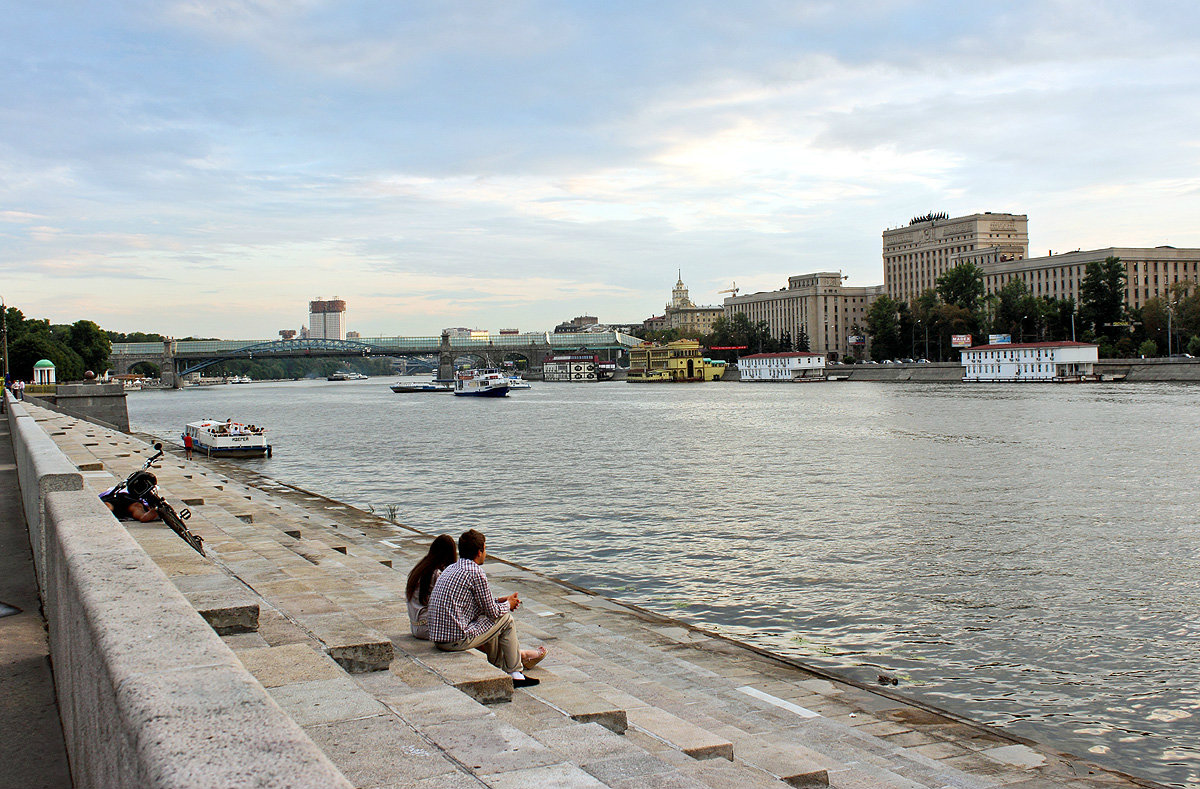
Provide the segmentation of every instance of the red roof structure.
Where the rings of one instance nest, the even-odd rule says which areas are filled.
[[[1022,343],[1004,343],[968,347],[960,350],[964,351],[994,350],[1009,349],[1026,349],[1072,347],[1098,347],[1097,344],[1072,341],[1048,341],[1044,342]]]

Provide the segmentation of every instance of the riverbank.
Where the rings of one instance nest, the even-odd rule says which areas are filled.
[[[526,604],[516,613],[523,640],[549,645],[551,655],[536,672],[544,684],[516,692],[474,654],[450,662],[408,637],[402,592],[404,572],[424,550],[429,536],[225,462],[190,463],[172,457],[158,473],[167,494],[191,504],[193,529],[205,536],[211,558],[202,560],[160,525],[128,525],[141,546],[194,605],[210,607],[221,577],[235,577],[259,609],[255,630],[221,636],[241,662],[350,780],[359,786],[458,785],[470,775],[490,786],[767,786],[828,784],[834,786],[1150,786],[1077,759],[904,699],[803,667],[662,616],[632,608],[506,562],[489,563],[488,571],[498,589],[519,591]],[[36,417],[72,459],[88,467],[86,480],[93,490],[128,472],[144,452],[130,439],[44,411]],[[349,651],[381,636],[396,651],[384,670],[346,674]]]

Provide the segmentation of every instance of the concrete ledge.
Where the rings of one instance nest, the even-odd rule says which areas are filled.
[[[178,789],[237,786],[350,787],[349,783],[297,725],[277,705],[92,492],[83,490],[81,477],[65,473],[66,457],[44,445],[49,439],[27,414],[18,415],[15,408],[9,419],[21,423],[13,433],[25,505],[38,515],[39,548],[37,560],[65,738],[75,787],[139,786]]]
[[[248,595],[238,595],[220,591],[203,591],[186,594],[185,598],[218,635],[227,635],[257,631],[260,608],[259,604]]]
[[[511,701],[513,690],[512,678],[502,670],[491,665],[478,652],[449,652],[437,649],[432,643],[409,636],[401,636],[397,640],[399,647],[419,664],[433,673],[449,685],[483,704],[503,703]]]
[[[658,708],[639,708],[628,710],[628,716],[631,724],[636,728],[698,760],[717,758],[733,760],[733,743],[702,728]]]
[[[543,680],[542,684],[525,690],[525,692],[580,723],[594,722],[617,734],[622,734],[628,729],[627,711],[573,682],[547,681],[553,679],[543,670],[538,670],[539,678]]]
[[[297,615],[296,620],[322,643],[327,654],[349,673],[362,673],[388,670],[394,655],[393,644],[387,637],[370,628],[348,613]]]

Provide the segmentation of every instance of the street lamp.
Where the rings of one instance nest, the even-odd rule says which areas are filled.
[[[0,381],[0,386],[7,386],[9,378],[8,349],[7,342],[7,309],[4,297],[0,294],[0,336],[2,336],[3,356],[3,377]]]

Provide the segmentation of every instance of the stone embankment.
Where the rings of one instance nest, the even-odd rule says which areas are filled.
[[[93,506],[95,494],[138,466],[149,448],[134,438],[41,409],[30,409],[20,433],[31,483],[46,502],[31,509],[52,544],[45,552],[55,666],[78,785],[452,787],[786,787],[1087,787],[1151,785],[904,699],[816,672],[677,622],[611,601],[507,562],[490,560],[486,568],[498,592],[518,591],[525,604],[515,613],[524,645],[546,644],[551,656],[530,673],[543,683],[521,690],[477,653],[443,653],[409,636],[403,593],[406,571],[428,547],[429,536],[223,462],[187,462],[171,456],[155,469],[165,494],[194,512],[190,524],[205,539],[208,557],[197,554],[161,524],[119,524]],[[113,744],[93,742],[103,722],[120,732]],[[122,770],[134,780],[104,780]]]

